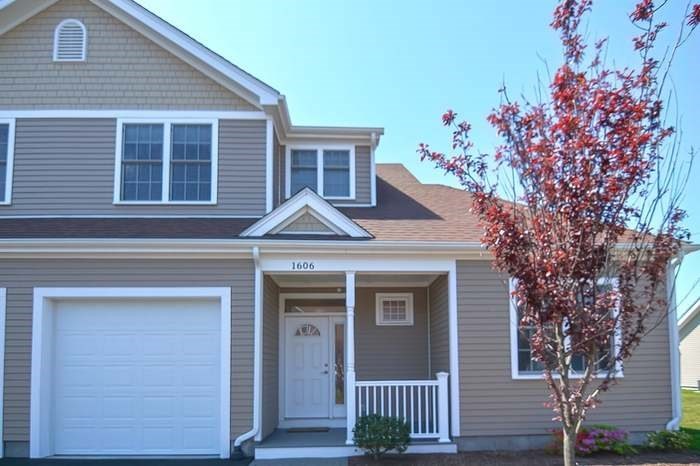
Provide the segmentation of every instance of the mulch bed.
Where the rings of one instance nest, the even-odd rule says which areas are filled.
[[[349,466],[560,466],[564,464],[560,458],[540,451],[522,451],[520,452],[466,452],[453,455],[436,454],[416,455],[391,455],[376,461],[368,457],[353,457],[349,459]],[[579,464],[589,466],[624,465],[647,466],[667,466],[700,465],[700,452],[694,453],[668,453],[645,452],[628,457],[604,454],[588,457],[578,458]]]

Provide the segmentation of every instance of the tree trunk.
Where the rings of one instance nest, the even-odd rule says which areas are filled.
[[[563,449],[562,447],[563,454],[564,466],[576,466],[575,458],[575,454],[576,434],[573,429],[563,429]]]

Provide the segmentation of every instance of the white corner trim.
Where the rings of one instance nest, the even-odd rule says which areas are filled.
[[[291,217],[298,214],[300,210],[307,208],[314,212],[314,216],[335,231],[340,231],[351,237],[358,238],[371,238],[369,233],[309,188],[305,188],[271,212],[252,225],[241,233],[241,237],[260,237],[272,232]]]
[[[451,260],[448,272],[448,307],[449,337],[450,397],[450,403],[451,433],[452,438],[459,437],[461,428],[460,393],[459,348],[458,312],[457,269],[457,260]]]
[[[273,211],[273,200],[274,172],[273,167],[274,163],[273,150],[273,145],[275,144],[274,137],[274,126],[272,118],[268,118],[266,122],[266,213]]]
[[[221,358],[220,379],[221,387],[220,458],[230,458],[230,452],[231,340],[231,288],[227,287],[67,287],[51,288],[35,287],[33,294],[33,312],[31,362],[30,415],[30,458],[46,457],[53,455],[49,414],[51,379],[51,346],[50,335],[46,335],[46,330],[51,329],[53,324],[52,308],[51,301],[57,299],[72,298],[218,298],[220,303],[221,317],[220,360]]]
[[[375,324],[378,326],[414,326],[414,298],[412,292],[404,293],[395,293],[377,292],[375,295]],[[383,304],[384,300],[403,300],[406,304],[406,319],[401,321],[384,320],[383,309]]]
[[[376,179],[376,170],[375,151],[378,144],[379,137],[374,131],[371,135],[370,156],[370,183],[371,197],[370,206],[374,208],[377,204]]]
[[[0,288],[0,458],[4,458],[4,446],[3,435],[4,431],[3,427],[4,417],[4,388],[5,372],[4,367],[5,351],[6,309],[7,302],[6,297],[6,288]]]
[[[285,195],[287,199],[291,197],[291,152],[294,150],[311,150],[316,152],[317,161],[316,165],[317,175],[317,191],[320,196],[327,200],[340,201],[352,201],[356,199],[356,161],[355,146],[351,144],[319,144],[289,144],[285,146]],[[324,191],[324,150],[343,150],[349,152],[349,196],[325,196]]]
[[[14,118],[4,118],[0,117],[0,125],[8,125],[8,144],[6,158],[5,187],[4,198],[0,203],[0,205],[11,205],[14,165],[15,134],[16,122]]]
[[[62,21],[57,25],[54,31],[53,56],[53,61],[58,62],[82,62],[86,60],[87,46],[88,37],[85,25],[81,21],[71,18]],[[78,58],[59,58],[59,36],[62,28],[69,24],[73,24],[79,26],[83,33],[81,48],[81,56]]]
[[[677,305],[675,288],[676,284],[676,273],[681,261],[679,258],[672,258],[666,269],[667,307],[671,308],[667,314],[667,321],[669,337],[670,379],[672,402],[672,417],[665,426],[667,430],[677,430],[680,426],[682,415],[682,404],[680,362],[679,331],[679,326],[677,323]]]
[[[118,118],[116,123],[113,204],[118,205],[201,205],[205,206],[216,205],[218,201],[218,167],[219,145],[218,141],[219,129],[219,119],[190,118],[180,119],[152,117],[148,118]],[[161,199],[152,201],[134,201],[121,199],[124,125],[128,124],[159,124],[163,126],[163,142],[161,163],[162,167],[162,184]],[[204,201],[170,200],[171,175],[170,171],[171,165],[172,127],[179,124],[198,124],[211,126],[211,159],[210,200]]]

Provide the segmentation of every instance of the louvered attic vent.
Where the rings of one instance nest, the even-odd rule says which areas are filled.
[[[85,27],[80,21],[73,19],[68,19],[61,22],[57,27],[55,31],[54,42],[54,61],[85,61],[86,47],[87,36]]]

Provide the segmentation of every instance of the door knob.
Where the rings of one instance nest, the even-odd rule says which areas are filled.
[[[329,372],[330,371],[326,370],[322,372],[324,374],[328,374]]]

